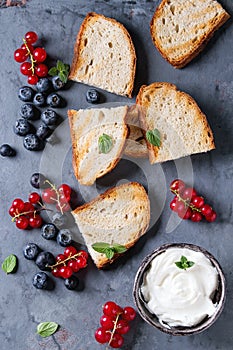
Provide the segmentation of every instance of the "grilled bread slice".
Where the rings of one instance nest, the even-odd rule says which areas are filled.
[[[74,56],[69,77],[69,79],[79,82],[98,87],[113,93],[126,96],[131,97],[134,83],[136,64],[136,56],[134,46],[130,36],[124,26],[115,20],[93,12],[87,15],[82,24],[77,37],[74,49]]]
[[[124,105],[123,107],[109,108],[97,108],[75,111],[77,110],[68,110],[68,114],[71,134],[73,155],[73,166],[75,175],[80,183],[84,185],[92,185],[97,178],[101,177],[112,170],[118,162],[123,151],[128,132],[128,128],[125,121],[128,107]],[[107,135],[110,140],[110,147],[107,153],[102,153],[99,147],[99,138],[104,135]]]
[[[110,189],[105,192],[92,201],[77,208],[72,212],[74,218],[84,239],[90,254],[94,262],[98,268],[102,268],[115,260],[119,255],[115,254],[112,259],[109,259],[102,253],[97,252],[92,248],[92,244],[102,242],[110,244],[116,243],[122,245],[127,249],[133,246],[140,237],[145,234],[148,228],[150,220],[150,204],[148,196],[144,188],[141,184],[135,182],[131,182]]]
[[[162,0],[162,1],[154,13],[151,23],[151,34],[153,42],[163,57],[176,68],[182,68],[198,55],[199,53],[205,46],[216,30],[226,22],[230,16],[217,1],[213,0]]]
[[[147,158],[148,156],[148,152],[146,142],[143,135],[142,131],[140,127],[139,118],[139,110],[137,106],[138,105],[134,105],[129,107],[128,112],[126,118],[126,122],[128,126],[129,130],[129,133],[125,144],[124,153],[125,155],[136,158]]]
[[[146,131],[151,130],[158,129],[161,137],[161,143],[160,147],[154,146],[147,140],[149,159],[151,164],[175,159],[196,153],[206,152],[215,148],[213,136],[212,132],[208,124],[206,117],[201,111],[197,104],[192,97],[185,93],[178,90],[175,85],[167,83],[154,83],[148,86],[142,86],[137,97],[137,103],[141,106],[140,121],[146,139]]]

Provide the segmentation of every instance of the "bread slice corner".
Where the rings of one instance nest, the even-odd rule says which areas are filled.
[[[216,30],[220,28],[230,17],[230,16],[216,0],[162,0],[162,1],[156,10],[151,21],[150,29],[153,42],[163,57],[176,68],[181,68],[186,65],[202,51]]]
[[[112,259],[108,259],[105,254],[96,252],[92,247],[93,243],[102,242],[111,244],[116,243],[122,245],[127,249],[133,246],[141,236],[145,234],[149,226],[150,218],[150,204],[148,196],[143,186],[136,182],[131,182],[114,187],[108,190],[90,202],[83,205],[71,212],[84,239],[89,252],[96,266],[100,269],[111,263],[119,257],[119,254],[115,254]]]
[[[85,18],[79,30],[74,48],[74,55],[71,67],[69,78],[74,81],[83,83],[103,89],[115,94],[132,97],[136,66],[136,54],[132,40],[126,28],[120,23],[114,19],[103,16],[94,12],[89,12]]]
[[[207,121],[206,117],[192,97],[186,93],[178,90],[176,86],[172,84],[164,82],[159,82],[146,86],[142,86],[136,100],[137,104],[141,107],[140,120],[141,126],[145,137],[148,130],[158,129],[161,137],[161,147],[153,146],[147,139],[147,144],[149,155],[149,159],[151,164],[177,159],[186,156],[197,153],[207,152],[215,148],[214,140],[212,131]]]

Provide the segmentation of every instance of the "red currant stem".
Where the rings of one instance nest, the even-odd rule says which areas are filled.
[[[18,217],[30,214],[34,214],[34,218],[36,214],[37,213],[43,210],[47,210],[52,211],[52,210],[47,208],[43,206],[41,209],[37,209],[33,211],[30,211],[19,213],[12,218],[12,222],[14,222]]]
[[[114,326],[112,332],[111,330],[111,335],[110,339],[108,343],[108,345],[110,345],[113,339],[115,332],[117,328],[117,323],[119,318],[121,314],[122,313],[118,313],[116,316],[116,318],[114,322]]]
[[[27,44],[27,42],[23,37],[23,41],[28,53],[28,54],[30,58],[31,64],[32,75],[34,75],[35,71],[35,66],[34,66],[36,62],[36,60],[34,60],[32,53],[31,53],[29,48]]]
[[[193,211],[201,212],[201,210],[196,207],[187,200],[186,200],[182,198],[177,190],[171,190],[171,192],[175,194],[178,198],[178,200],[183,202],[184,203],[186,207],[190,207]]]
[[[75,255],[70,255],[69,257],[64,260],[60,261],[55,264],[50,266],[48,266],[50,265],[46,266],[50,268],[53,269],[58,266],[63,264],[64,266],[66,262],[75,258],[82,255],[82,253],[78,252],[80,253],[73,254]]]
[[[57,198],[56,199],[51,197],[51,199],[52,199],[56,202],[57,202],[58,205],[60,209],[62,215],[63,213],[63,205],[62,207],[59,199],[60,195],[60,194],[55,185],[50,182],[49,180],[45,180],[45,184],[47,182],[50,186],[55,192],[57,196]]]

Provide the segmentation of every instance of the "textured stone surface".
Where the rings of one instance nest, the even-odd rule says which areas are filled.
[[[197,244],[210,251],[219,261],[225,273],[228,287],[226,305],[222,315],[210,329],[199,335],[187,337],[172,337],[157,331],[137,317],[131,331],[126,337],[124,349],[145,350],[172,350],[185,349],[231,350],[233,346],[232,325],[233,312],[232,241],[232,191],[233,157],[232,153],[233,67],[232,41],[233,31],[231,20],[215,35],[202,54],[183,70],[175,70],[163,59],[152,44],[149,31],[149,23],[158,1],[94,1],[76,0],[62,1],[55,0],[43,1],[30,0],[22,7],[5,7],[0,10],[0,46],[1,58],[0,113],[1,127],[0,144],[9,143],[17,149],[17,157],[10,159],[0,158],[0,202],[1,232],[0,261],[12,252],[19,257],[19,267],[16,274],[7,276],[0,271],[0,350],[96,350],[106,348],[97,344],[93,337],[101,312],[101,305],[107,300],[114,300],[123,306],[133,304],[132,289],[135,274],[142,259],[154,249],[164,243],[175,242],[185,242]],[[65,108],[59,111],[64,121],[56,130],[57,142],[47,147],[43,153],[30,153],[22,147],[22,139],[13,134],[12,127],[17,116],[21,102],[17,99],[17,89],[27,81],[19,72],[19,64],[13,61],[13,52],[21,43],[21,39],[27,30],[35,30],[39,35],[53,63],[57,58],[71,64],[76,34],[83,19],[88,11],[95,11],[117,19],[127,27],[132,36],[138,56],[135,95],[141,85],[157,81],[170,81],[192,95],[206,114],[215,136],[216,150],[206,154],[197,155],[177,161],[151,167],[146,159],[139,161],[124,159],[113,172],[102,179],[90,188],[80,186],[74,177],[71,162],[71,149]],[[78,203],[86,201],[109,187],[125,180],[137,180],[148,188],[152,204],[152,222],[150,230],[131,251],[108,271],[97,271],[91,260],[87,269],[79,274],[85,284],[85,289],[79,293],[66,290],[61,280],[57,280],[54,292],[39,291],[32,287],[32,276],[37,270],[34,263],[23,259],[22,248],[28,242],[34,242],[56,254],[63,251],[56,243],[43,240],[38,229],[27,232],[20,231],[11,223],[7,211],[14,197],[26,198],[31,189],[29,181],[31,174],[40,170],[58,184],[62,181],[70,184],[79,192]],[[214,207],[219,215],[215,223],[203,223],[180,222],[170,214],[169,203],[172,197],[166,187],[178,175],[193,184]],[[85,99],[86,86],[72,83],[70,89],[61,94],[67,98],[69,108],[88,108]],[[53,336],[44,340],[35,334],[37,323],[50,320],[61,324],[61,329]],[[104,92],[106,102],[129,103],[128,99]],[[232,15],[233,5],[231,0],[220,1]],[[82,242],[77,229],[72,228],[77,241]]]

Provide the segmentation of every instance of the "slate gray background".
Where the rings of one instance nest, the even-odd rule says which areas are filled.
[[[134,276],[143,258],[161,244],[171,242],[187,242],[197,244],[207,249],[219,260],[227,278],[227,301],[222,315],[210,329],[199,335],[186,337],[172,337],[156,330],[137,317],[130,332],[126,337],[124,349],[165,350],[189,349],[228,350],[233,348],[232,326],[233,312],[233,286],[232,267],[233,263],[232,220],[232,165],[233,57],[232,46],[233,28],[231,20],[216,34],[202,54],[183,70],[175,70],[161,57],[153,45],[149,34],[149,22],[159,1],[94,1],[76,0],[62,1],[55,0],[41,1],[30,0],[24,7],[11,7],[0,9],[0,54],[1,66],[0,95],[0,117],[1,123],[0,144],[9,143],[17,149],[17,157],[10,159],[0,158],[0,206],[1,228],[0,261],[12,252],[19,257],[19,267],[16,274],[7,276],[0,270],[0,350],[7,350],[96,350],[106,348],[95,343],[93,335],[101,315],[101,305],[108,300],[114,300],[123,306],[133,305],[132,292]],[[35,30],[42,38],[42,42],[53,61],[59,59],[71,64],[76,34],[84,17],[91,10],[117,19],[125,25],[132,36],[138,56],[135,96],[140,85],[158,81],[170,81],[192,95],[206,114],[215,136],[216,150],[207,154],[195,155],[190,158],[151,167],[146,159],[136,164],[131,160],[123,159],[113,173],[98,181],[96,186],[89,188],[80,187],[74,177],[71,162],[70,141],[66,121],[58,128],[59,141],[54,146],[48,146],[43,153],[30,153],[22,147],[22,139],[13,135],[12,126],[17,117],[21,102],[17,99],[17,89],[27,81],[19,72],[19,65],[13,59],[13,52],[21,43],[21,39],[28,30]],[[27,242],[32,241],[57,255],[63,250],[56,243],[43,240],[38,229],[27,232],[16,229],[7,213],[12,200],[18,196],[26,200],[28,194],[32,189],[29,182],[31,173],[41,170],[57,184],[61,180],[70,184],[78,191],[78,205],[106,188],[127,179],[140,181],[148,188],[152,203],[152,218],[159,218],[144,238],[117,264],[107,271],[98,271],[90,260],[87,269],[80,274],[86,288],[80,293],[67,291],[60,280],[56,280],[56,287],[53,292],[39,291],[32,287],[31,278],[37,270],[35,265],[23,258],[22,249]],[[167,189],[170,182],[177,177],[177,171],[179,176],[190,182],[194,181],[195,188],[202,193],[218,213],[217,221],[211,224],[204,222],[198,224],[176,220],[171,215],[168,202],[173,198]],[[68,102],[68,108],[88,108],[85,99],[86,86],[72,83],[70,89],[63,93]],[[55,321],[61,325],[59,332],[45,340],[35,334],[36,324],[45,321]],[[103,92],[107,102],[133,102],[125,98]],[[232,0],[221,0],[224,7],[233,15]],[[79,242],[81,238],[74,226],[73,232]],[[67,109],[63,109],[60,114],[65,121]],[[59,150],[64,150],[63,156]]]

